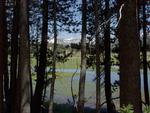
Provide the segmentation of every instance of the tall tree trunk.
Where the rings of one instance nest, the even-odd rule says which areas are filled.
[[[5,55],[4,59],[5,57],[4,62],[4,87],[5,101],[6,109],[5,107],[5,112],[8,113],[9,113],[10,108],[9,107],[9,101],[10,103],[9,98],[9,80],[8,67],[8,40],[7,39],[9,38],[6,38],[5,41]]]
[[[111,103],[112,105],[111,100],[111,56],[110,41],[110,21],[107,20],[109,20],[110,17],[109,14],[110,16],[109,11],[109,0],[105,0],[105,14],[104,12],[105,21],[109,21],[107,22],[104,28],[104,38],[105,54],[104,68],[105,72],[105,94],[106,98],[107,106],[108,113],[113,113],[113,109]]]
[[[121,108],[124,104],[126,106],[129,104],[133,105],[134,111],[134,113],[141,113],[142,111],[141,105],[140,88],[140,49],[139,45],[138,28],[138,23],[137,16],[138,18],[137,11],[137,0],[126,0],[122,6],[120,21],[118,28],[119,42],[120,52],[119,50],[120,69],[120,100]]]
[[[79,87],[79,91],[78,106],[78,113],[84,113],[84,106],[85,98],[84,100],[85,96],[84,98],[85,94],[85,85],[86,69],[86,25],[87,19],[86,21],[87,7],[87,2],[86,0],[82,0],[82,26],[81,41],[81,61],[80,74]]]
[[[43,20],[42,33],[42,37],[40,49],[39,64],[39,66],[37,70],[38,71],[37,74],[37,81],[35,89],[35,91],[32,104],[32,113],[40,113],[41,111],[42,97],[44,85],[44,81],[46,65],[46,60],[47,46],[48,30],[48,0],[44,0],[43,3]]]
[[[28,21],[27,19],[28,23],[28,33],[29,47],[29,53],[31,52],[30,49],[31,45],[30,40],[31,40],[30,33],[29,34],[30,29],[29,22],[30,24],[29,17],[30,13],[29,13],[31,9],[30,10],[31,1],[29,0],[27,2],[27,17]],[[31,99],[32,101],[33,93],[33,89],[32,82],[32,78],[31,67],[32,69],[31,62],[31,56],[32,55],[28,54],[29,56],[29,68],[30,82],[30,87]]]
[[[5,99],[5,106],[6,104],[5,112],[8,113],[9,112],[8,108],[9,110],[9,81],[8,66],[8,41],[7,26],[7,20],[6,22],[7,17],[7,13],[6,12],[5,14],[5,20],[4,24],[5,28],[4,26],[5,32],[4,36],[5,34],[5,41],[4,45],[5,43],[4,48],[5,46],[4,55],[4,59],[5,57],[4,62],[4,91],[5,97],[4,95]],[[6,11],[6,9],[5,7],[5,13]]]
[[[53,51],[52,66],[52,79],[50,93],[50,98],[49,109],[49,113],[53,113],[53,104],[54,94],[54,90],[56,75],[56,61],[57,47],[57,30],[56,17],[56,13],[57,3],[56,5],[57,0],[53,0],[53,6],[54,14],[53,18],[54,24],[53,23],[54,35],[54,40]]]
[[[19,29],[20,27],[19,31],[20,35],[19,44],[20,45],[19,52],[19,58],[18,75],[18,79],[17,84],[20,86],[18,90],[20,95],[17,95],[20,100],[19,99],[20,109],[19,107],[20,111],[18,112],[23,113],[30,113],[30,104],[31,100],[30,85],[30,69],[29,65],[30,61],[29,56],[30,52],[29,54],[29,44],[28,31],[29,33],[28,25],[28,21],[27,4],[27,0],[20,0],[20,4],[19,2],[20,7],[19,18],[20,16],[19,23]]]
[[[143,56],[143,69],[144,83],[144,90],[145,98],[145,102],[148,106],[150,104],[149,101],[150,101],[149,98],[150,100],[149,95],[148,84],[148,80],[147,65],[147,39],[146,26],[147,28],[146,23],[146,2],[147,1],[143,0],[143,46],[142,50]]]
[[[39,27],[40,27],[39,22],[37,23],[37,25],[36,25],[36,44],[35,47],[36,47],[36,71],[37,71],[37,68],[39,67],[39,35],[41,35],[39,34],[40,30],[39,30]],[[36,72],[37,73],[37,72]]]
[[[17,97],[16,99],[16,94],[17,90],[16,87],[17,71],[18,73],[17,69],[18,53],[18,42],[19,26],[18,22],[19,20],[19,1],[17,0],[15,0],[13,6],[14,4],[13,11],[14,9],[13,14],[13,26],[11,36],[11,59],[10,74],[11,74],[10,79],[10,94],[11,92],[10,99],[10,109],[11,113],[16,113],[17,111],[17,110],[16,106],[15,106],[18,99]]]
[[[28,29],[28,38],[29,44],[28,42],[29,51],[29,55],[28,53],[29,57],[29,64],[28,62],[29,68],[29,72],[30,86],[30,97],[31,95],[30,102],[31,100],[30,105],[30,112],[31,110],[32,105],[33,91],[33,87],[32,80],[32,76],[31,67],[32,69],[31,62],[31,53],[30,55],[31,51],[30,50],[31,46],[30,43],[31,45],[30,40],[31,40],[30,33],[29,34],[30,29],[29,22],[30,24],[29,17],[30,13],[28,12],[31,10],[30,7],[31,1],[29,0],[27,0],[27,4],[26,2],[27,6],[27,15]]]
[[[99,36],[100,32],[100,28],[99,23],[100,25],[99,18],[99,13],[98,2],[99,4],[98,0],[95,0],[95,37],[96,51],[96,113],[100,113],[100,109],[99,111],[100,107],[100,103],[101,105],[100,99],[101,101],[100,96],[101,98],[100,91],[100,77],[101,79],[100,74],[100,34]]]
[[[4,62],[5,58],[5,52],[4,54],[5,48],[5,42],[6,38],[5,40],[6,36],[6,25],[5,27],[6,21],[6,5],[5,7],[6,2],[7,1],[3,0],[0,2],[0,113],[3,113],[4,111],[3,97],[4,99],[3,94],[3,88],[4,90],[3,86],[3,82],[4,70],[5,67],[4,66],[5,60]]]

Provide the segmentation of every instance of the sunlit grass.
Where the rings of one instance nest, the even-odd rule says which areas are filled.
[[[68,58],[68,60],[64,63],[57,63],[56,66],[57,68],[62,69],[62,68],[65,69],[75,69],[80,66],[81,58],[80,57],[80,53],[78,52],[76,53],[74,53],[72,57]]]
[[[58,72],[56,73],[57,77],[66,76],[64,77],[71,76],[74,74],[74,73],[62,72]],[[75,73],[75,77],[76,76],[80,74],[79,73]]]
[[[56,68],[59,69],[74,69],[78,68],[79,70],[80,66],[81,60],[80,54],[81,56],[80,52],[75,52],[77,53],[74,53],[72,57],[69,57],[67,61],[63,63],[56,63]],[[114,64],[119,63],[118,59],[116,59],[116,55],[117,56],[119,55],[116,53],[112,53],[111,55],[111,59]],[[31,65],[34,66],[36,65],[36,59],[32,57],[31,60]],[[147,60],[150,61],[150,52],[147,52]],[[117,68],[112,66],[111,71],[116,71],[119,69]],[[141,58],[142,60],[142,53],[140,53]],[[68,75],[70,74],[65,74]],[[92,69],[91,67],[90,69]]]

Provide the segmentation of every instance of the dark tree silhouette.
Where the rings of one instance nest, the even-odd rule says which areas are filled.
[[[11,60],[10,73],[11,77],[10,75],[10,94],[11,92],[10,99],[10,112],[12,113],[16,113],[17,108],[16,108],[15,104],[16,106],[16,91],[17,91],[16,87],[17,73],[18,73],[17,68],[18,52],[18,42],[19,26],[18,22],[19,20],[19,2],[20,1],[16,0],[13,5],[13,18],[11,38]]]
[[[109,113],[113,113],[113,109],[111,105],[112,101],[111,103],[111,54],[110,39],[110,21],[107,20],[109,20],[110,16],[109,11],[110,13],[109,6],[109,2],[110,2],[109,0],[105,0],[105,9],[104,13],[105,21],[108,21],[106,24],[105,26],[104,24],[104,40],[105,56],[104,64],[105,78],[105,92],[107,104],[107,109]]]
[[[150,103],[148,102],[150,102],[149,98],[150,100],[149,95],[148,83],[148,79],[147,64],[147,31],[146,27],[147,29],[146,21],[147,23],[146,12],[146,1],[145,0],[141,1],[143,2],[142,8],[143,6],[143,13],[142,11],[143,15],[143,24],[142,22],[143,26],[143,45],[142,49],[143,57],[143,69],[144,83],[144,90],[145,100],[145,104],[149,105]]]
[[[140,85],[140,49],[139,45],[138,28],[138,24],[137,15],[138,17],[137,10],[137,0],[127,0],[122,2],[120,12],[120,18],[118,27],[119,43],[119,51],[120,69],[120,100],[121,108],[124,104],[126,106],[129,104],[133,105],[134,111],[136,113],[141,113],[142,111],[141,104]],[[136,93],[136,97],[135,95]]]
[[[95,12],[95,35],[96,49],[96,112],[99,113],[100,112],[99,108],[100,110],[100,103],[101,105],[100,100],[101,102],[100,97],[101,97],[100,90],[100,77],[101,79],[100,74],[100,28],[99,24],[100,26],[99,17],[99,9],[98,2],[99,4],[98,0],[93,1],[95,2],[95,10],[94,8]]]
[[[44,85],[44,81],[46,65],[46,60],[47,46],[48,30],[48,0],[43,0],[43,18],[42,33],[42,37],[40,49],[39,63],[39,67],[37,69],[38,73],[37,71],[37,82],[36,84],[34,96],[32,102],[32,113],[39,113],[41,112],[42,96]]]
[[[5,48],[6,33],[6,8],[5,4],[6,6],[6,2],[7,1],[4,0],[0,1],[0,112],[3,113],[4,111],[3,104],[4,106],[3,101],[3,97],[4,99],[3,92],[3,85],[4,71],[4,67],[5,69],[4,65],[5,61],[4,62],[5,58],[5,52],[4,54]]]

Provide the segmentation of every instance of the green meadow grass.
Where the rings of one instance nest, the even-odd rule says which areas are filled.
[[[80,52],[75,52],[77,53],[74,53],[72,57],[69,57],[67,61],[63,63],[56,63],[56,68],[59,69],[76,69],[77,67],[80,68],[81,57],[80,56]],[[116,53],[112,53],[111,56],[111,58],[114,63],[118,63],[118,61],[115,57],[118,55]],[[36,65],[36,59],[32,57],[31,60],[31,65],[34,66]],[[149,62],[150,60],[150,52],[147,52],[147,58]],[[116,71],[116,68],[112,68],[112,71]],[[142,53],[140,54],[141,56],[141,60],[142,58]]]
[[[62,68],[65,69],[76,69],[78,67],[79,69],[81,59],[79,58],[81,57],[71,57],[64,63],[57,63],[56,66],[57,68],[62,69]]]

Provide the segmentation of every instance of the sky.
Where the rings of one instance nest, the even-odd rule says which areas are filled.
[[[81,38],[81,34],[79,33],[70,33],[64,32],[60,32],[58,35],[59,38],[64,39],[69,39],[67,38],[71,39],[69,38],[74,39],[72,38],[76,39],[80,39]]]
[[[65,39],[69,39],[67,38],[71,39],[69,38],[74,39],[81,39],[81,33],[80,32],[78,33],[73,33],[63,32],[59,32],[58,34],[58,38]],[[78,15],[74,18],[77,20],[81,20],[81,12],[76,12],[76,15]],[[81,2],[81,0],[77,0],[77,4],[80,4]]]
[[[81,39],[81,33],[73,33],[63,32],[59,32],[58,34],[58,38],[63,39]],[[79,13],[77,17],[79,19],[81,19],[81,13]],[[81,1],[81,0],[77,0],[79,4]],[[150,19],[147,20],[150,21]]]

